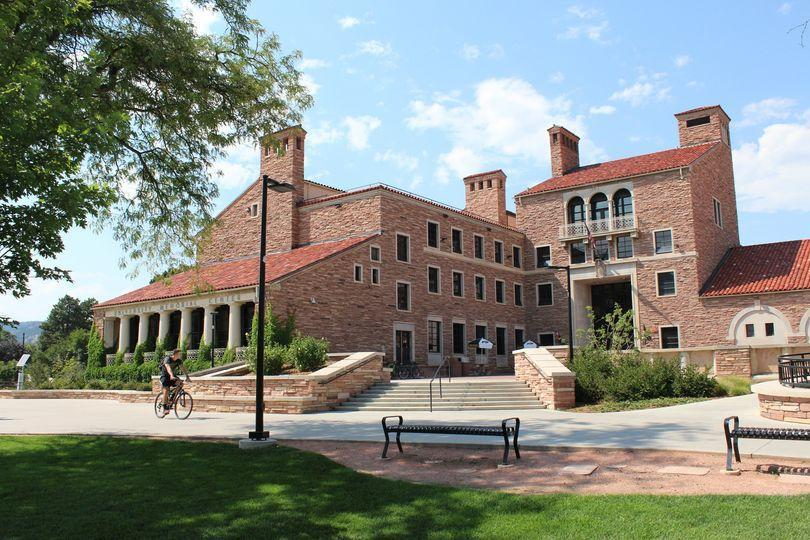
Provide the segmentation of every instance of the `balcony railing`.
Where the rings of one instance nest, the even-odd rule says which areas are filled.
[[[592,220],[581,222],[566,224],[559,227],[559,238],[562,240],[581,238],[587,238],[589,229],[591,235],[596,236],[615,233],[624,233],[633,232],[638,229],[636,215],[632,215],[618,216],[600,220]]]

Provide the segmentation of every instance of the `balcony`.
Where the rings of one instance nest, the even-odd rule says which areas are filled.
[[[566,224],[559,227],[559,240],[564,241],[588,237],[588,229],[592,236],[603,236],[607,234],[618,234],[635,233],[638,229],[638,224],[635,214],[613,217],[606,219],[581,222]]]

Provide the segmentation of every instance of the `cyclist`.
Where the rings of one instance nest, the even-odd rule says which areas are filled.
[[[164,407],[163,416],[170,414],[169,401],[169,391],[171,387],[176,385],[178,381],[177,374],[177,370],[182,371],[186,376],[186,381],[190,380],[187,369],[183,363],[179,349],[175,349],[172,353],[163,358],[160,365],[160,379],[162,387],[163,403]]]

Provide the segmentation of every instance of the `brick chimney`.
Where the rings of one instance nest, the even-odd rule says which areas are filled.
[[[729,127],[730,119],[720,105],[715,105],[688,110],[674,115],[678,123],[679,143],[681,147],[717,141],[721,141],[730,147],[730,134]]]
[[[554,125],[548,129],[550,141],[551,170],[553,177],[561,176],[580,165],[579,154],[579,137],[567,129],[561,126]]]
[[[498,170],[475,174],[464,178],[466,199],[466,205],[465,210],[481,217],[505,226],[507,225],[506,201],[505,193],[506,177],[505,172]]]
[[[278,142],[278,146],[271,144],[261,144],[260,175],[266,175],[275,180],[292,184],[296,189],[288,193],[278,193],[268,190],[267,251],[274,251],[292,249],[297,242],[298,230],[298,210],[297,203],[304,197],[304,167],[306,131],[300,126],[294,126],[269,135]]]

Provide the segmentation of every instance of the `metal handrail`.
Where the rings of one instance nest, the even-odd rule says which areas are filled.
[[[448,378],[448,383],[452,382],[451,381],[451,367],[449,363],[450,356],[448,356],[443,358],[442,362],[437,367],[429,383],[429,404],[430,412],[434,411],[433,410],[433,400],[432,385],[437,376],[444,365],[447,364]],[[439,377],[439,389],[440,399],[443,398],[442,387],[442,379],[443,378]]]
[[[780,384],[794,388],[798,386],[803,387],[810,387],[810,353],[798,353],[794,354],[784,355],[778,357],[778,377]]]

